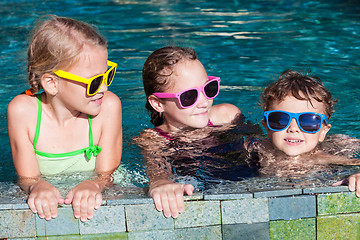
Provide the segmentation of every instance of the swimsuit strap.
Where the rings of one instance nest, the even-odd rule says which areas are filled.
[[[155,127],[154,130],[161,136],[168,140],[171,140],[169,141],[176,139],[173,137],[171,137],[169,133],[162,130],[162,129]]]
[[[214,126],[214,125],[209,118],[208,125],[209,126]]]
[[[34,147],[34,149],[36,149],[36,145],[39,137],[40,131],[41,122],[42,110],[41,94],[37,94],[36,97],[37,97],[38,107],[37,121],[36,128],[33,145]],[[92,120],[93,116],[89,115],[88,114],[89,128],[89,147],[93,146],[93,141],[92,124]]]
[[[37,94],[36,97],[37,97],[38,107],[37,122],[36,126],[36,130],[34,138],[34,143],[33,141],[34,150],[35,148],[39,137],[41,121],[42,111],[41,94]]]

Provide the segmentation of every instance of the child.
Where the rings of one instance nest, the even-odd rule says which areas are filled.
[[[261,166],[263,173],[281,176],[306,170],[315,169],[319,166],[324,166],[331,163],[350,164],[355,161],[344,157],[329,155],[319,149],[318,144],[324,140],[326,135],[331,127],[329,120],[334,111],[333,107],[336,102],[332,97],[330,93],[324,86],[320,79],[307,75],[303,75],[295,71],[287,70],[281,74],[278,80],[267,86],[261,96],[262,100],[262,106],[264,113],[264,119],[262,123],[266,130],[272,145],[270,147],[263,143],[263,147],[266,149],[267,154],[263,154]],[[349,178],[349,190],[354,191],[355,187],[359,174],[355,174]],[[269,149],[274,149],[273,156],[276,156],[272,159],[266,156],[271,155]],[[358,188],[357,195],[360,194],[359,185]]]
[[[57,204],[72,204],[75,218],[85,221],[93,217],[94,210],[100,207],[102,200],[102,192],[109,181],[109,176],[120,164],[122,149],[122,123],[121,103],[119,98],[107,90],[114,77],[117,64],[108,60],[107,41],[89,25],[69,18],[55,16],[51,16],[35,29],[28,50],[28,71],[31,88],[23,94],[17,96],[8,104],[8,130],[14,165],[19,178],[19,183],[23,190],[29,193],[28,204],[31,210],[47,220],[57,217]],[[39,176],[75,172],[79,171],[95,171],[97,175],[94,180],[85,180],[69,191],[65,199],[61,195],[59,190]],[[42,88],[44,92],[33,95]]]
[[[204,67],[198,59],[194,49],[171,46],[156,50],[149,56],[144,65],[143,70],[143,80],[144,88],[147,100],[146,107],[151,114],[151,121],[156,128],[145,131],[140,137],[139,141],[144,145],[144,137],[151,139],[151,144],[144,147],[151,150],[153,156],[148,159],[148,175],[150,179],[150,187],[149,194],[153,199],[157,210],[162,211],[166,217],[172,217],[176,218],[184,209],[183,194],[192,195],[194,188],[192,185],[175,183],[171,180],[171,166],[167,163],[163,161],[161,157],[155,157],[161,155],[161,151],[167,152],[170,149],[161,150],[161,144],[156,148],[156,143],[166,143],[188,130],[201,129],[211,125],[220,125],[232,122],[241,112],[236,106],[229,104],[212,105],[214,98],[218,95],[220,86],[220,77],[208,76]],[[197,134],[192,131],[193,136]]]

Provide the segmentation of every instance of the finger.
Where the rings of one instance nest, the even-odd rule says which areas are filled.
[[[37,211],[38,215],[40,218],[44,218],[45,216],[43,211],[42,202],[40,199],[35,199],[34,202],[35,207]]]
[[[51,216],[51,218],[56,218],[57,214],[57,212],[58,202],[56,198],[55,198],[49,201],[49,208]]]
[[[184,193],[185,193],[190,196],[193,194],[194,188],[191,184],[188,184],[184,185]]]
[[[80,216],[80,199],[76,197],[74,197],[72,201],[72,205],[74,214],[74,217],[78,219]],[[66,200],[65,198],[65,202],[66,204]]]
[[[43,201],[42,202],[42,209],[44,216],[46,220],[50,220],[51,218],[51,213],[49,204],[49,200],[47,199]]]
[[[95,196],[89,196],[87,204],[87,219],[89,219],[93,218],[94,211],[95,205]]]
[[[176,193],[174,192],[169,192],[168,195],[169,208],[170,208],[171,215],[173,218],[177,218],[179,214],[179,212],[177,204]],[[181,198],[182,196],[182,191],[181,193]]]
[[[65,204],[71,204],[73,201],[74,195],[73,190],[70,190],[66,197],[64,201]]]
[[[64,204],[64,200],[59,190],[57,188],[56,190],[55,188],[54,193],[57,200],[57,203],[60,204]]]
[[[360,197],[360,181],[357,181],[356,184],[356,196],[359,197]]]
[[[84,222],[87,220],[88,212],[88,208],[89,198],[91,198],[87,196],[83,196],[80,201],[80,219],[83,223]]]
[[[176,199],[177,209],[178,207],[178,212],[180,212],[180,213],[184,211],[184,199],[183,194],[184,190],[180,189],[177,189],[175,192]]]
[[[102,194],[101,193],[97,193],[95,197],[95,204],[94,208],[97,209],[101,206],[102,200]]]
[[[164,216],[167,218],[171,216],[171,212],[170,210],[168,198],[167,193],[162,193],[160,197],[161,197],[161,203],[163,211]]]
[[[163,209],[162,203],[161,201],[161,197],[159,193],[158,192],[154,192],[156,193],[152,194],[152,196],[155,206],[158,211],[162,211]]]
[[[356,178],[354,176],[350,176],[348,179],[349,184],[348,185],[349,190],[353,192],[354,190],[355,192],[356,182]]]
[[[33,213],[37,213],[38,212],[35,205],[34,199],[35,198],[30,195],[27,201],[29,207]]]

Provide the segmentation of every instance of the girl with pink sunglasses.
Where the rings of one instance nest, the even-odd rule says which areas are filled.
[[[194,188],[191,184],[182,184],[176,183],[172,180],[171,167],[161,156],[161,147],[178,137],[180,133],[185,131],[205,128],[212,125],[222,125],[231,123],[241,112],[237,107],[231,104],[223,104],[213,105],[213,99],[218,95],[220,87],[220,77],[208,76],[206,70],[197,57],[196,52],[192,49],[187,49],[175,46],[170,46],[156,50],[149,56],[144,65],[143,70],[143,82],[147,100],[146,107],[151,115],[151,121],[156,128],[145,130],[136,140],[146,150],[153,152],[154,157],[150,157],[147,162],[148,168],[148,175],[150,179],[150,187],[149,194],[153,199],[157,210],[162,211],[166,217],[171,217],[176,218],[184,209],[184,205],[183,198],[184,194],[192,195]],[[144,139],[150,139],[152,144],[145,146],[147,141]],[[171,151],[165,148],[164,151]]]

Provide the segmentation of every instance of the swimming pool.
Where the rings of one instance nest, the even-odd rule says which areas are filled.
[[[0,139],[3,144],[0,147],[0,181],[8,181],[16,178],[12,163],[6,128],[6,106],[12,98],[27,88],[26,61],[27,38],[29,31],[40,15],[53,14],[69,16],[97,25],[109,42],[109,58],[119,64],[117,77],[110,89],[121,98],[123,105],[124,149],[122,165],[143,175],[141,154],[138,147],[133,145],[131,138],[145,128],[152,127],[144,107],[145,102],[141,76],[142,66],[145,60],[153,50],[171,44],[191,47],[195,49],[209,74],[220,76],[222,80],[222,89],[214,103],[230,102],[238,106],[249,120],[257,124],[261,118],[261,110],[257,105],[259,95],[263,88],[281,72],[286,69],[311,70],[313,74],[319,76],[334,95],[339,98],[337,109],[331,121],[333,126],[330,133],[341,133],[360,138],[360,111],[358,107],[360,102],[360,81],[358,74],[360,67],[359,55],[360,51],[360,24],[358,12],[360,7],[357,1],[231,1],[62,1],[61,6],[55,1],[22,1],[2,1],[0,13],[2,17],[0,49],[1,53],[0,64],[1,88],[0,105]],[[30,13],[27,9],[36,9]]]
[[[199,0],[191,1],[129,1],[124,0],[104,1],[43,1],[27,0],[17,1],[5,0],[0,3],[1,24],[0,29],[0,75],[1,79],[0,114],[0,174],[2,183],[16,179],[6,128],[6,106],[12,98],[27,88],[26,61],[27,35],[38,17],[45,14],[54,14],[72,17],[97,25],[101,32],[109,41],[109,59],[118,63],[118,73],[110,89],[121,98],[123,106],[124,147],[122,165],[138,176],[130,179],[131,184],[140,185],[136,180],[144,178],[143,162],[139,148],[132,143],[132,137],[138,135],[142,129],[152,127],[144,106],[145,102],[141,76],[142,67],[145,60],[152,51],[166,45],[178,45],[194,48],[209,74],[222,77],[222,89],[214,103],[230,102],[239,107],[248,120],[257,123],[262,119],[262,111],[257,105],[259,95],[268,82],[275,79],[284,69],[311,70],[313,74],[321,78],[327,87],[339,100],[336,111],[332,118],[331,134],[340,133],[360,138],[360,93],[360,81],[358,74],[360,67],[359,55],[360,51],[360,6],[356,0],[302,1],[259,1],[216,0],[208,1]]]

